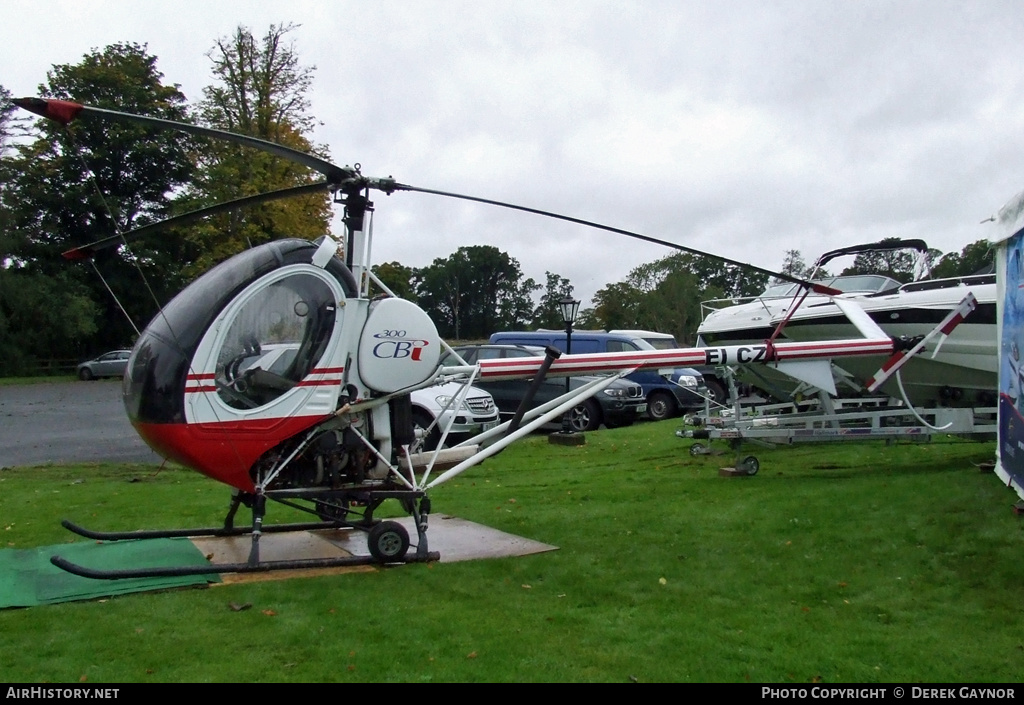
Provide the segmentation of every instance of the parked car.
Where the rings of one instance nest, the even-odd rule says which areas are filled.
[[[570,410],[570,424],[574,431],[595,431],[602,423],[609,428],[631,425],[638,416],[646,411],[646,403],[640,385],[621,379],[615,381],[607,388]],[[544,348],[535,346],[495,344],[457,346],[453,349],[468,363],[474,365],[478,360],[487,359],[544,356]],[[532,380],[522,380],[477,382],[478,386],[490,393],[500,413],[506,420],[514,415]],[[565,393],[565,378],[552,378],[544,381],[535,395],[531,408],[541,405]],[[570,389],[579,388],[596,378],[590,376],[569,377]],[[442,365],[456,365],[461,364],[449,354],[441,358]]]
[[[91,360],[80,363],[77,367],[77,375],[81,380],[86,381],[104,377],[123,377],[131,352],[130,350],[116,350],[104,354]]]
[[[499,414],[495,401],[488,392],[475,386],[470,388],[465,399],[458,408],[454,408],[454,399],[463,386],[459,383],[451,382],[413,391],[411,395],[413,424],[419,435],[424,434],[423,451],[436,449],[444,428],[453,415],[455,419],[444,444],[450,446],[499,425]],[[436,419],[437,423],[426,433]]]
[[[701,373],[709,397],[717,403],[724,404],[728,397],[726,382],[719,378],[720,372],[716,366],[711,365],[707,366],[698,366],[695,370]],[[672,349],[680,347],[674,336],[669,334],[643,330],[613,330],[609,333],[633,335],[641,338],[657,349]],[[743,385],[747,388],[741,390],[741,395],[749,394],[749,385]],[[698,347],[703,346],[702,342],[698,342]]]
[[[691,368],[674,368],[667,377],[654,370],[639,370],[628,375],[624,378],[641,385],[647,406],[647,414],[653,420],[662,420],[681,414],[686,410],[703,407],[708,391],[700,372]],[[571,350],[572,354],[618,352],[656,349],[641,336],[628,333],[608,333],[601,331],[574,331],[571,340]],[[490,338],[491,343],[552,346],[566,353],[566,332],[556,330],[539,330],[535,331],[511,331],[494,333]]]

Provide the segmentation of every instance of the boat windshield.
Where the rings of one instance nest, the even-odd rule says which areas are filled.
[[[870,294],[896,289],[901,285],[898,281],[882,275],[848,275],[816,280],[812,283],[825,285],[845,293],[859,293]],[[762,298],[777,298],[794,296],[799,290],[798,284],[781,283],[769,286],[761,295]]]
[[[769,286],[761,295],[761,297],[770,298],[776,298],[790,296],[794,295],[799,290],[799,284],[782,283]]]
[[[844,293],[877,293],[892,289],[896,289],[900,286],[900,282],[882,275],[847,275],[825,280],[820,282]]]

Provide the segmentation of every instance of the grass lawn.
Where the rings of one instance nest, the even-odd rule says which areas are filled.
[[[527,439],[432,493],[436,523],[447,513],[558,546],[561,550],[529,557],[404,566],[365,573],[172,591],[0,612],[5,658],[0,661],[0,681],[18,682],[500,681],[953,682],[1024,680],[1024,644],[1019,607],[1024,576],[1024,529],[1011,508],[1017,496],[974,465],[994,458],[994,443],[944,439],[926,444],[886,445],[882,442],[797,446],[756,452],[762,464],[757,477],[721,478],[717,469],[734,455],[690,457],[673,421],[593,433],[584,447],[550,446],[542,435]],[[6,547],[21,548],[71,540],[58,524],[63,516],[100,530],[218,524],[227,506],[227,489],[185,470],[108,465],[17,469],[0,472],[0,526]],[[291,516],[273,507],[268,519],[282,521]],[[251,603],[252,609],[233,611],[230,604]]]

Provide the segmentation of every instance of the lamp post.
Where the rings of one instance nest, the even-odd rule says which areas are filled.
[[[559,306],[565,326],[566,336],[566,354],[571,354],[571,341],[573,325],[577,315],[580,303],[580,300],[575,300],[566,293],[559,302]],[[562,430],[562,434],[571,434],[573,431],[570,424],[571,409],[563,415]],[[565,377],[565,388],[567,394],[570,390],[570,377]]]

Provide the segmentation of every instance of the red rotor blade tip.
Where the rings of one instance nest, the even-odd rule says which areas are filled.
[[[93,253],[87,248],[79,247],[63,252],[62,257],[70,261],[74,261],[88,259]]]
[[[838,295],[844,293],[841,291],[824,285],[818,284],[812,284],[811,288],[813,292],[819,293],[824,295],[833,296]]]
[[[13,104],[43,117],[54,120],[62,124],[66,125],[73,121],[83,109],[83,105],[69,101],[51,99],[29,98],[21,98],[12,100]]]

